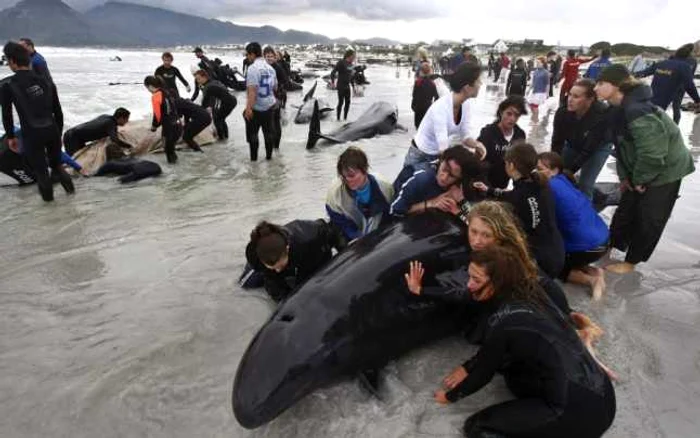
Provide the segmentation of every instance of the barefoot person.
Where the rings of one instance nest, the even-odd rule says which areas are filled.
[[[606,268],[615,273],[627,273],[633,271],[638,263],[646,261],[651,257],[669,219],[679,193],[682,179],[695,171],[692,157],[677,126],[664,111],[652,103],[652,93],[650,87],[633,78],[623,65],[615,64],[602,70],[595,89],[597,96],[619,109],[619,118],[616,122],[616,164],[623,194],[611,224],[611,246],[626,252],[625,262],[611,264]]]
[[[494,303],[497,309],[489,319],[486,338],[478,353],[455,370],[443,380],[443,388],[435,392],[435,400],[440,404],[453,403],[476,392],[490,382],[498,371],[516,399],[494,405],[475,413],[466,420],[463,431],[467,437],[506,436],[599,438],[611,426],[616,412],[615,392],[610,379],[589,353],[574,330],[565,321],[563,316],[551,303],[516,251],[507,248],[494,247],[471,254],[468,289],[472,299],[480,303]],[[407,277],[408,287],[414,291],[421,288],[422,266],[414,262]]]
[[[549,181],[549,185],[554,198],[557,224],[563,238],[566,252],[565,263],[560,278],[571,283],[590,286],[593,300],[600,300],[605,289],[604,273],[602,269],[590,265],[603,257],[609,251],[607,246],[609,235],[608,227],[595,210],[590,201],[576,186],[572,175],[563,169],[563,161],[558,154],[551,152],[539,154],[538,169]]]

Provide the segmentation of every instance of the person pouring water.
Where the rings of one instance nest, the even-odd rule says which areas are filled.
[[[434,102],[430,107],[420,124],[406,156],[403,166],[412,166],[416,169],[426,168],[433,161],[437,160],[441,152],[448,148],[451,144],[450,137],[458,137],[462,145],[476,152],[479,157],[483,159],[486,154],[486,149],[483,144],[475,140],[469,129],[472,112],[469,99],[477,97],[481,83],[481,67],[473,63],[466,62],[460,65],[457,70],[448,81],[452,92]]]

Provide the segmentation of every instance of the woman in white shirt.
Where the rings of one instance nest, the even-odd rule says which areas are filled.
[[[451,145],[451,137],[458,137],[462,145],[470,149],[482,158],[486,155],[486,149],[482,144],[474,139],[469,129],[471,114],[471,106],[468,100],[477,96],[481,85],[481,67],[473,63],[465,62],[459,66],[455,73],[450,76],[448,80],[452,93],[442,97],[433,103],[423,119],[409,149],[405,159],[404,166],[410,165],[416,168],[422,168],[438,158],[440,153]]]

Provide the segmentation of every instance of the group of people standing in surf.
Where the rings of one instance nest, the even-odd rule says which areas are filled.
[[[604,331],[585,315],[570,308],[566,295],[556,280],[589,286],[594,300],[600,300],[605,292],[605,271],[625,275],[650,258],[673,211],[683,178],[695,171],[693,160],[676,123],[654,102],[652,88],[637,79],[624,65],[611,63],[585,78],[574,77],[555,116],[551,150],[538,153],[516,121],[532,107],[520,93],[512,93],[499,104],[494,121],[474,136],[469,130],[473,101],[482,85],[482,70],[479,64],[466,59],[447,79],[451,92],[440,98],[431,88],[431,65],[419,60],[419,74],[414,92],[428,100],[416,108],[416,132],[406,154],[403,168],[393,183],[371,172],[367,156],[358,147],[350,146],[339,157],[336,170],[338,178],[328,191],[326,202],[328,220],[294,221],[283,226],[262,221],[252,232],[246,255],[249,265],[242,283],[252,287],[256,271],[263,275],[258,279],[275,301],[285,300],[338,252],[365,235],[403,217],[438,210],[457,217],[468,227],[466,243],[472,252],[467,274],[457,272],[426,288],[422,283],[425,272],[421,260],[406,260],[405,292],[431,299],[450,300],[469,309],[470,320],[463,323],[466,339],[481,345],[478,354],[448,374],[434,398],[440,404],[452,403],[481,389],[499,371],[516,399],[489,407],[469,417],[464,426],[465,436],[599,437],[612,425],[615,414],[614,372],[597,358],[593,346]],[[592,205],[595,180],[610,154],[615,155],[621,197],[609,228]],[[626,254],[624,260],[614,261],[609,253],[614,248]]]
[[[109,138],[112,144],[107,158],[116,160],[125,157],[134,146],[119,138],[118,129],[129,122],[130,110],[118,107],[113,114],[103,115],[63,132],[63,112],[58,93],[45,60],[35,49],[32,40],[24,38],[18,43],[10,41],[4,47],[4,53],[14,74],[3,80],[1,90],[5,138],[12,159],[3,160],[9,169],[3,169],[21,184],[37,182],[41,196],[46,201],[53,201],[53,181],[59,181],[68,194],[74,193],[75,187],[63,166],[69,166],[84,175],[89,176],[72,156],[94,141]],[[192,88],[174,64],[171,52],[162,53],[162,63],[153,74],[144,78],[143,84],[151,94],[153,116],[151,130],[156,131],[160,126],[167,162],[173,164],[178,160],[174,145],[181,139],[194,151],[203,152],[195,137],[213,123],[217,139],[224,141],[230,137],[226,119],[237,105],[237,99],[222,82],[222,67],[205,56],[202,48],[196,48],[194,53],[198,59],[197,67],[192,69],[195,82],[195,92],[191,99],[181,98],[175,81],[180,80],[189,92]],[[271,159],[274,150],[279,148],[282,132],[281,113],[286,104],[286,84],[289,80],[289,59],[270,46],[263,48],[255,42],[246,45],[245,81],[246,107],[243,113],[251,161],[258,160],[259,130],[263,133],[266,159]],[[20,128],[14,125],[13,107],[18,111]],[[194,103],[202,92],[201,104]],[[345,114],[350,106],[347,100]],[[224,81],[230,85],[230,77]]]

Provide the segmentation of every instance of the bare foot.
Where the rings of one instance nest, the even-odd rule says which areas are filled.
[[[577,312],[571,312],[570,316],[577,329],[577,332],[585,345],[591,345],[599,339],[604,333],[603,329],[595,323],[585,314]]]
[[[593,275],[593,282],[591,286],[592,288],[592,297],[594,301],[598,301],[602,299],[603,293],[605,292],[606,286],[604,274],[603,270],[599,268],[594,268],[595,272]]]
[[[631,272],[635,270],[635,265],[630,263],[624,262],[619,262],[621,263],[616,263],[606,266],[606,270],[614,273],[621,274],[626,274]]]

